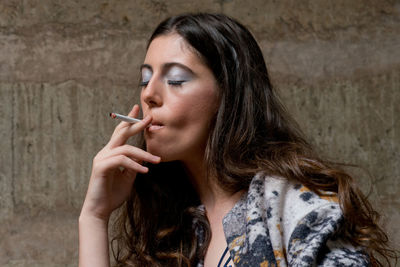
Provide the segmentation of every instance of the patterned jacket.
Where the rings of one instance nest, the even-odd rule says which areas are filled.
[[[361,249],[356,248],[345,242],[335,235],[343,220],[343,215],[335,195],[319,196],[300,184],[293,184],[284,179],[257,174],[253,179],[248,191],[235,205],[231,211],[224,217],[223,222],[224,231],[231,257],[236,267],[245,266],[259,266],[263,267],[278,266],[369,266],[368,256]]]

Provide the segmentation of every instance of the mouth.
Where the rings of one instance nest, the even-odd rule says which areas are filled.
[[[164,128],[164,125],[161,123],[156,121],[152,121],[150,126],[146,129],[147,131],[152,132],[160,130],[160,129]]]

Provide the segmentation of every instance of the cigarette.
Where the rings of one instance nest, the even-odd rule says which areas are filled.
[[[115,119],[119,119],[126,122],[131,123],[137,123],[141,121],[141,120],[126,116],[116,113],[110,113],[110,117]]]

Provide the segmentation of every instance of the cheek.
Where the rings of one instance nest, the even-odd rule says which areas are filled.
[[[201,127],[207,125],[211,118],[215,112],[215,108],[211,105],[210,100],[207,96],[201,95],[203,96],[195,96],[185,99],[185,101],[178,101],[173,105],[171,109],[171,113],[174,114],[174,124],[184,126]]]
[[[218,100],[217,99],[217,90],[214,83],[197,83],[193,87],[189,89],[190,93],[181,98],[186,100],[181,102],[181,106],[187,111],[188,115],[190,115],[201,120],[206,120],[211,117],[216,113]]]

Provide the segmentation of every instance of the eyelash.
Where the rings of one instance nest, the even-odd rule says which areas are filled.
[[[172,86],[181,86],[183,82],[184,84],[185,80],[176,80],[178,81],[172,80],[168,80],[167,83]],[[147,86],[149,82],[141,82],[140,85],[141,87],[146,86]]]
[[[183,83],[186,81],[182,80],[175,80],[177,81],[173,80],[168,80],[168,82],[166,82],[170,85],[175,86],[181,86],[182,84]]]

